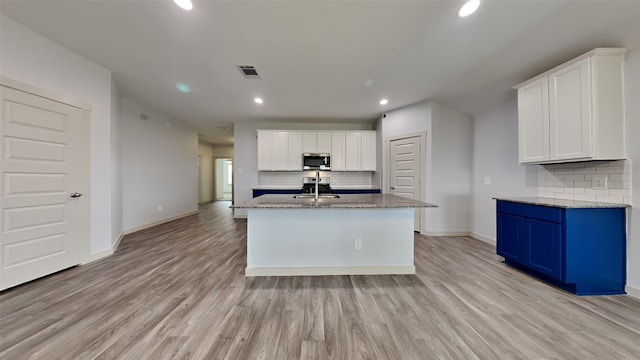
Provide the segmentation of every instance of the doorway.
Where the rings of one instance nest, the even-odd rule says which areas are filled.
[[[233,192],[233,160],[230,158],[215,158],[215,171],[216,175],[215,184],[216,201],[231,201]]]

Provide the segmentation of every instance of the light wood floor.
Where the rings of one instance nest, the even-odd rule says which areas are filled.
[[[17,359],[382,359],[640,359],[640,300],[627,296],[577,297],[540,282],[501,263],[492,246],[467,237],[430,237],[416,235],[416,275],[388,276],[348,276],[244,278],[246,221],[232,219],[229,203],[221,202],[202,206],[198,214],[126,236],[115,254],[109,258],[62,272],[4,292],[0,296],[0,359]]]

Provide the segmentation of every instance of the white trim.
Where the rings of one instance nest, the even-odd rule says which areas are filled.
[[[81,262],[81,265],[83,265],[96,261],[114,254],[118,247],[125,234],[121,233],[118,237],[116,241],[112,246],[111,249],[106,250],[93,254],[89,254],[89,256],[84,260],[86,261]]]
[[[175,220],[188,216],[193,215],[198,213],[198,210],[194,210],[179,215],[164,219],[156,221],[143,225],[128,229],[124,230],[123,234],[126,235],[139,231],[155,226]]]
[[[640,299],[640,288],[629,285],[627,285],[625,290],[629,296],[634,297]]]
[[[108,249],[97,253],[91,254],[82,262],[81,261],[80,265],[85,265],[109,256],[113,254],[113,249]]]
[[[125,232],[121,232],[121,233],[114,244],[112,246],[112,253],[115,253],[119,245],[125,234],[123,233]]]
[[[469,231],[443,231],[439,232],[427,231],[426,230],[419,233],[429,236],[471,236]]]
[[[469,232],[469,236],[473,238],[484,242],[495,246],[497,245],[496,239],[495,239],[478,234],[477,233]]]
[[[333,275],[379,275],[402,274],[415,274],[415,266],[342,266],[338,267],[275,267],[245,268],[245,276],[249,277],[258,276],[310,276]]]
[[[0,76],[0,84],[4,86],[25,92],[38,96],[42,97],[88,111],[92,111],[91,105],[67,98],[48,91],[30,85],[19,81],[8,78],[4,76]]]

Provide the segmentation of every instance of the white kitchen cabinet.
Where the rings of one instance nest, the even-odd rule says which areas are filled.
[[[302,171],[302,152],[303,154],[302,145],[302,132],[289,132],[288,153],[288,171]]]
[[[361,171],[376,171],[376,131],[363,131],[361,135]]]
[[[576,58],[515,87],[518,91],[519,159],[522,164],[550,163],[594,160],[609,160],[625,158],[625,149],[623,87],[623,65],[625,49],[613,48],[599,48]]]
[[[257,143],[258,145],[258,171],[284,171],[288,170],[289,148],[289,132],[285,131],[281,131],[259,130]]]
[[[257,143],[258,151],[257,155],[258,163],[258,171],[302,171],[302,153],[327,153],[331,154],[332,171],[376,171],[376,131],[324,131],[320,132],[277,130],[258,130]]]
[[[332,171],[345,171],[345,136],[345,132],[332,132],[331,135],[331,165]]]
[[[376,131],[349,131],[345,133],[345,171],[376,171]]]
[[[306,131],[302,133],[302,147],[303,153],[331,153],[331,132]]]
[[[346,132],[345,137],[345,171],[360,171],[361,159],[361,132]]]
[[[258,171],[268,171],[272,170],[272,162],[273,140],[273,131],[264,131],[258,130],[257,137],[257,167]]]

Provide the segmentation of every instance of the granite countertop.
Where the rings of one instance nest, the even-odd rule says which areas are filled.
[[[610,203],[602,202],[584,201],[537,197],[521,197],[509,198],[495,197],[492,199],[504,201],[527,204],[564,208],[624,208],[631,207],[631,205],[625,204]]]
[[[352,195],[339,195],[339,198],[319,198],[317,202],[312,198],[295,198],[291,195],[263,195],[252,199],[244,203],[233,205],[232,208],[243,209],[310,209],[321,208],[342,209],[375,208],[407,208],[438,207],[437,205],[387,194],[356,194]]]

